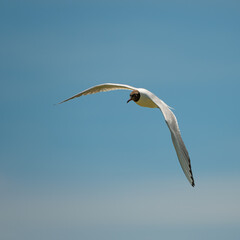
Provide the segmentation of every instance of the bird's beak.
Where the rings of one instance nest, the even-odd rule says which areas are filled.
[[[128,103],[133,99],[131,98],[126,102]]]

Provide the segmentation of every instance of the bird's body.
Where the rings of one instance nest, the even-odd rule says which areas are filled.
[[[189,157],[188,152],[182,139],[176,117],[175,116],[168,105],[151,92],[143,88],[137,88],[122,84],[106,83],[95,86],[77,94],[72,97],[60,102],[61,103],[71,100],[71,99],[85,95],[108,91],[121,89],[132,90],[130,95],[130,99],[126,102],[133,100],[136,104],[143,107],[154,108],[159,108],[163,114],[164,117],[171,134],[172,141],[178,157],[181,166],[183,170],[185,175],[192,186],[196,186],[195,185],[191,168],[190,158]]]
[[[140,92],[140,96],[141,96],[139,100],[135,103],[138,104],[138,105],[143,107],[154,108],[158,108],[158,106],[152,101],[151,97],[153,94],[147,90],[142,88],[139,88],[138,91]]]

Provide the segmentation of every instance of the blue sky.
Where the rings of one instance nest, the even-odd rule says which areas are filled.
[[[147,239],[239,239],[240,211],[239,205],[240,199],[239,123],[240,51],[239,9],[240,5],[238,1],[64,1],[0,1],[0,76],[1,81],[0,108],[1,112],[0,125],[1,138],[0,166],[0,238],[12,240],[45,239],[136,239],[140,240]],[[190,154],[196,187],[192,188],[183,174],[171,141],[169,131],[159,110],[141,108],[133,103],[125,104],[129,97],[129,91],[116,91],[83,97],[61,105],[54,104],[94,85],[105,82],[121,83],[145,88],[151,91],[173,108],[178,120],[184,141]]]

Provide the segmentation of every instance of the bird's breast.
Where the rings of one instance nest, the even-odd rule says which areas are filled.
[[[140,99],[136,102],[139,106],[151,108],[157,108],[158,106],[154,103],[150,97],[150,92],[149,92],[145,89],[141,89],[140,94]]]

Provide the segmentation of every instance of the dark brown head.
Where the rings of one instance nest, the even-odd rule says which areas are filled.
[[[137,90],[135,90],[130,93],[130,98],[127,102],[127,103],[131,101],[132,99],[135,103],[136,102],[140,99],[140,92]]]

